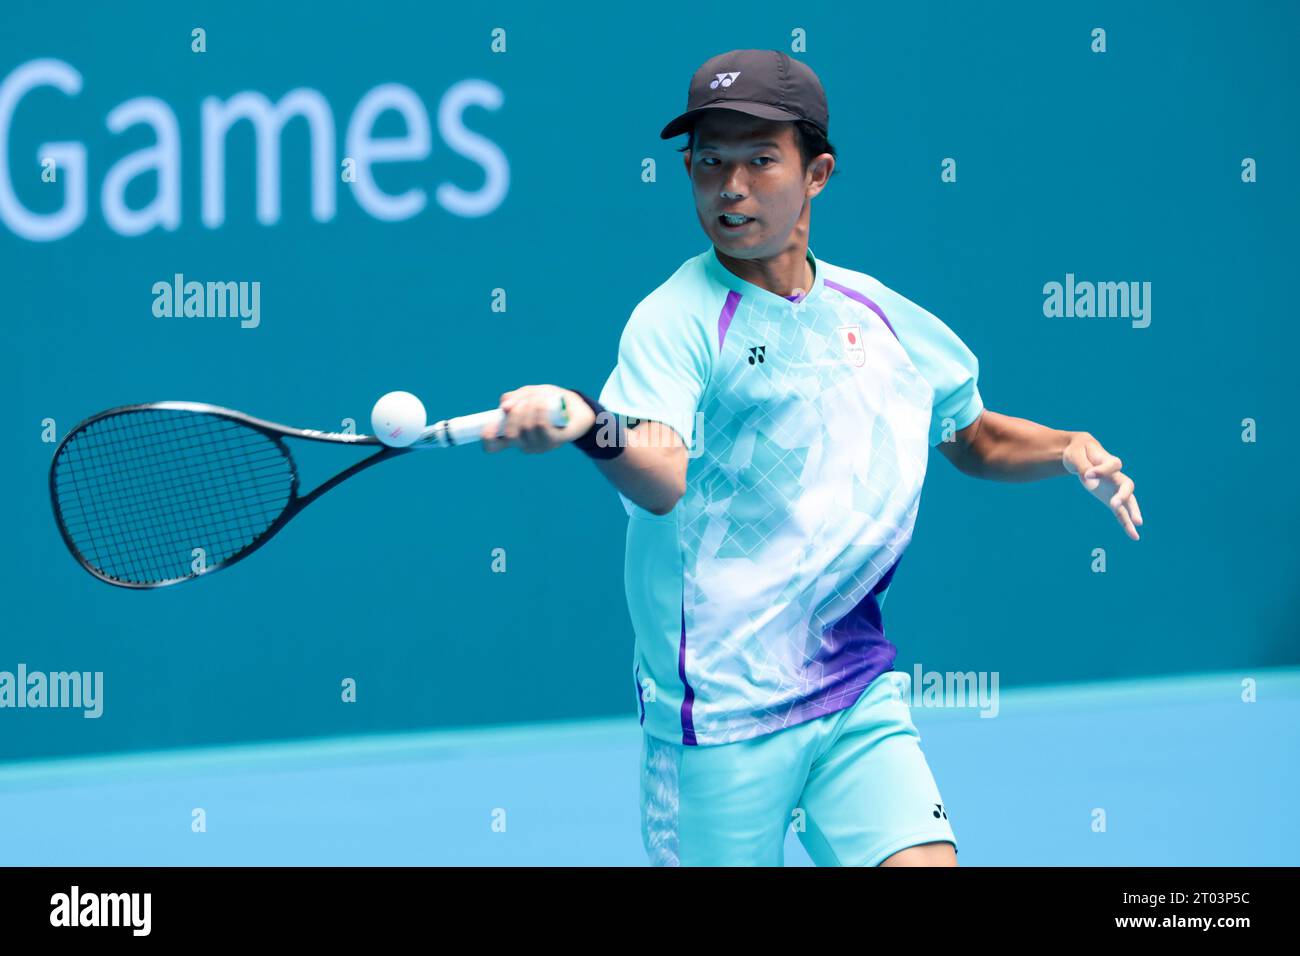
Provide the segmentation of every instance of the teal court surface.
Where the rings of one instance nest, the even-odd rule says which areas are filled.
[[[632,717],[571,723],[421,733],[0,764],[0,865],[646,865],[639,832],[639,724]],[[921,741],[949,809],[963,865],[1295,865],[1300,849],[1300,819],[1293,809],[1300,783],[1300,669],[1275,670],[1003,691],[996,718],[982,718],[978,709],[912,706]],[[786,846],[786,865],[811,865],[792,832]],[[1257,701],[1241,701],[1244,678],[1257,681]],[[194,808],[206,813],[206,832],[192,832]],[[1104,810],[1105,832],[1094,829]]]

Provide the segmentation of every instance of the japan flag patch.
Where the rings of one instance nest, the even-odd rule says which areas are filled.
[[[865,363],[865,350],[862,340],[861,326],[851,325],[839,327],[838,331],[847,361],[856,367],[862,367]]]

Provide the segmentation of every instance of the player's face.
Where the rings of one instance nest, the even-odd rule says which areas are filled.
[[[805,173],[793,123],[768,121],[730,110],[718,110],[705,114],[696,124],[693,149],[684,154],[687,171],[691,177],[698,219],[718,250],[739,259],[774,257],[789,246],[796,228],[808,228],[805,213],[807,201],[820,188],[810,188],[814,165]],[[723,214],[739,214],[748,218],[737,226]]]

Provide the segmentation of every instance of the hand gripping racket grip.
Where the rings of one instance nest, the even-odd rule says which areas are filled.
[[[412,448],[448,447],[479,442],[484,427],[494,424],[497,435],[506,417],[505,411],[498,408],[482,412],[440,421],[426,427],[419,438],[412,444]],[[549,417],[552,424],[559,429],[570,423],[564,395],[557,395],[549,405]]]

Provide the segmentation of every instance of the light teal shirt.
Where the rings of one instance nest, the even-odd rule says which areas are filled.
[[[931,444],[975,421],[982,410],[976,357],[944,322],[870,276],[808,257],[816,273],[812,288],[793,302],[727,271],[711,248],[687,261],[634,309],[620,340],[618,361],[598,400],[614,412],[668,424],[690,449],[686,493],[671,513],[657,517],[620,495],[629,515],[625,583],[637,643],[633,663],[643,726],[653,736],[692,745],[719,744],[769,733],[851,706],[870,681],[891,667],[897,650],[884,636],[880,610],[897,562],[910,542]]]

